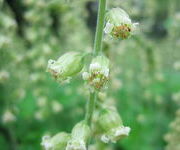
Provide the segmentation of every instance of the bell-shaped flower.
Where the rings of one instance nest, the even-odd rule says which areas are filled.
[[[52,137],[48,136],[44,136],[42,139],[41,145],[43,146],[45,150],[65,150],[66,148],[67,143],[70,138],[70,134],[64,132],[60,132],[62,133],[59,133]]]
[[[56,80],[62,82],[60,81],[65,81],[70,79],[75,75],[79,73],[82,69],[84,65],[84,57],[85,55],[81,53],[77,52],[68,52],[60,57],[57,61],[53,60],[49,60],[48,62],[47,71],[51,73],[51,74]]]
[[[81,121],[80,123],[76,124],[72,131],[71,135],[71,139],[69,140],[67,145],[66,150],[84,150],[88,149],[85,147],[87,147],[87,143],[91,133],[90,131],[90,127],[87,125],[85,121]]]
[[[100,56],[95,57],[92,61],[89,67],[89,72],[84,72],[82,75],[83,79],[92,87],[97,90],[99,90],[103,88],[106,84],[109,79],[109,59],[103,55],[98,55]]]
[[[132,22],[129,16],[125,11],[120,8],[115,8],[111,9],[107,14],[106,19],[107,22],[104,30],[106,34],[110,35],[112,37],[119,39],[126,39],[128,38],[133,34],[137,27],[138,23],[132,23]]]
[[[98,124],[100,128],[101,126],[101,128],[103,132],[101,136],[101,141],[103,141],[105,143],[110,143],[110,142],[114,143],[119,140],[129,135],[129,133],[131,129],[128,127],[126,127],[124,126],[121,118],[116,110],[104,109],[99,113]]]

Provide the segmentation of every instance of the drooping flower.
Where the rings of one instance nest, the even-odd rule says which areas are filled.
[[[44,136],[42,139],[41,145],[43,146],[45,150],[65,150],[67,143],[70,138],[70,134],[63,132],[61,132],[52,137],[48,136]]]
[[[60,57],[57,61],[50,59],[48,62],[47,71],[50,72],[53,77],[59,81],[64,81],[69,79],[73,76],[79,73],[82,69],[84,65],[84,55],[80,53],[76,52],[68,52]]]
[[[89,138],[90,136],[90,127],[85,123],[87,122],[81,121],[80,123],[76,124],[72,131],[71,135],[71,139],[69,140],[67,145],[66,150],[86,150],[86,146]]]
[[[89,85],[95,89],[98,90],[102,89],[106,84],[109,79],[109,61],[105,56],[101,55],[96,57],[92,60],[92,61],[89,67],[89,72],[84,72],[82,75],[83,79],[88,82]]]
[[[130,37],[134,32],[137,27],[138,23],[132,23],[132,22],[129,16],[125,11],[120,8],[115,8],[111,9],[107,14],[106,19],[107,22],[104,30],[106,34],[107,34],[115,38],[120,39],[126,39]]]
[[[101,141],[105,143],[110,143],[110,142],[114,143],[119,140],[129,135],[129,133],[131,129],[129,127],[125,127],[123,124],[121,117],[119,115],[116,110],[104,109],[100,112],[98,120],[98,124],[101,128],[103,131],[102,135],[101,136]]]

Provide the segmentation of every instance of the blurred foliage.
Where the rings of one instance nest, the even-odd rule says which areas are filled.
[[[179,144],[180,138],[179,134],[180,130],[180,108],[177,112],[177,114],[175,120],[170,124],[171,130],[165,137],[165,138],[168,143],[167,147],[166,145],[166,150],[171,150],[171,149],[175,150],[179,150],[180,148],[180,142]]]
[[[67,51],[75,50],[80,51],[92,51],[92,47],[95,30],[97,11],[97,2],[94,0],[28,0],[0,0],[0,104],[0,149],[7,150],[36,150],[41,149],[40,144],[42,135],[47,134],[53,134],[59,131],[70,131],[74,124],[79,121],[84,117],[84,107],[87,96],[87,90],[82,81],[80,76],[67,85],[60,85],[50,78],[46,71],[47,61],[51,58],[55,58]],[[106,37],[104,41],[105,45],[103,49],[109,58],[113,60],[111,76],[112,80],[108,92],[107,96],[102,94],[108,103],[115,103],[126,125],[130,126],[133,130],[127,139],[121,141],[108,149],[121,150],[163,150],[168,143],[172,146],[171,138],[165,141],[164,137],[167,132],[172,135],[180,130],[169,130],[169,124],[175,117],[175,113],[180,103],[180,57],[179,53],[180,45],[180,8],[178,0],[109,0],[108,8],[120,6],[127,11],[133,19],[140,23],[140,29],[139,33],[129,40],[112,42],[112,40]],[[100,150],[97,145],[96,150]],[[176,148],[170,148],[172,150]]]

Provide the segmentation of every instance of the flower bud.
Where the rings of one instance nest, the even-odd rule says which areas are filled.
[[[72,131],[71,135],[71,139],[69,141],[67,145],[66,150],[86,150],[86,144],[87,146],[86,142],[87,143],[90,136],[90,127],[83,121],[81,122],[76,125],[75,126]]]
[[[106,25],[104,30],[106,34],[108,34],[113,37],[119,39],[126,39],[130,37],[133,33],[134,29],[135,30],[137,23],[132,23],[130,18],[128,14],[123,10],[120,8],[114,8],[108,12],[107,15],[106,19],[107,21]]]
[[[43,137],[41,145],[43,146],[45,150],[65,150],[67,143],[70,138],[70,135],[64,132],[60,133],[59,133],[52,137],[48,136],[45,136]]]
[[[130,131],[130,128],[128,127],[124,127],[121,118],[118,113],[115,110],[105,109],[101,111],[99,115],[98,124],[102,129],[104,132],[101,137],[101,139],[104,143],[108,143],[110,142],[114,143],[118,140],[122,139],[124,137],[128,136]]]
[[[101,55],[102,56],[98,56],[93,59],[90,65],[89,70],[89,74],[88,72],[84,72],[83,75],[83,79],[88,82],[89,85],[95,89],[98,90],[102,89],[106,84],[109,79],[109,61],[105,56]]]
[[[80,72],[82,69],[84,65],[84,55],[77,52],[68,52],[60,57],[57,61],[53,60],[49,60],[48,62],[47,71],[50,72],[53,77],[59,81],[64,81],[69,79],[73,76]]]
[[[65,150],[67,143],[70,138],[70,135],[66,133],[62,132],[63,133],[60,133],[56,135],[53,137],[52,136],[51,142],[53,145],[53,150]]]

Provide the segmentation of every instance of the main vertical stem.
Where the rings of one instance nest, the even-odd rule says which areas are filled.
[[[85,119],[89,126],[90,124],[91,126],[91,122],[94,109],[96,100],[96,96],[97,96],[96,92],[90,92],[90,97],[87,104],[86,116]]]
[[[105,16],[106,8],[106,0],[99,0],[98,16],[97,23],[95,39],[94,46],[94,50],[93,54],[95,54],[92,56],[96,57],[99,53],[100,54],[102,50],[102,46],[103,32]],[[89,100],[87,104],[87,107],[85,119],[89,126],[90,125],[91,125],[92,118],[93,114],[96,101],[97,93],[98,92],[92,91],[94,92],[90,91],[90,96]]]
[[[94,54],[95,56],[99,54],[100,52],[101,54],[102,48],[102,40],[103,36],[104,22],[105,18],[106,6],[106,0],[99,0],[98,16],[97,23],[95,38],[94,47]]]

